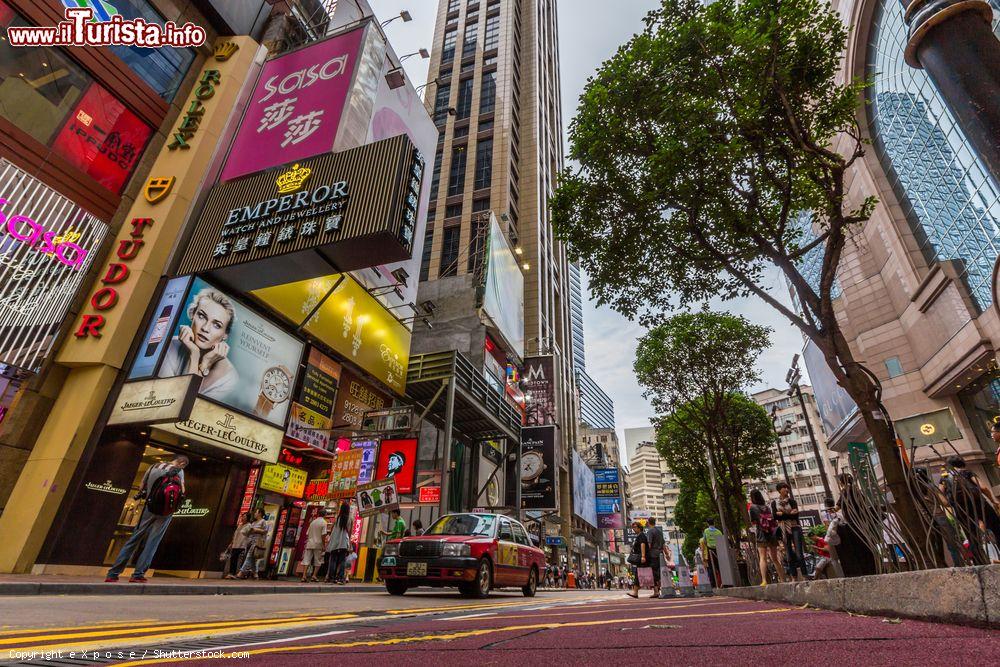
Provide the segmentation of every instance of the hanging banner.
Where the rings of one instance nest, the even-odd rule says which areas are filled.
[[[399,508],[398,496],[394,480],[379,480],[358,486],[356,492],[356,499],[360,516],[365,517]]]
[[[597,527],[598,523],[596,511],[595,490],[595,474],[574,449],[572,455],[573,477],[573,513],[591,525]]]
[[[258,488],[297,498],[301,498],[304,492],[308,475],[307,471],[278,463],[264,466]]]
[[[352,497],[358,484],[358,480],[363,458],[364,452],[361,448],[338,452],[337,457],[331,466],[331,472],[328,497],[332,499],[346,499]]]
[[[525,395],[526,426],[545,426],[557,423],[554,361],[552,355],[536,357],[529,357],[525,359],[522,381]]]
[[[624,522],[621,510],[621,492],[620,473],[618,468],[600,468],[594,470],[594,477],[596,496],[596,511],[599,528],[616,530],[624,527]]]
[[[558,483],[558,471],[555,466],[556,426],[522,428],[522,446],[520,479],[521,483],[521,509],[536,510],[554,510],[559,508]]]
[[[362,461],[358,477],[358,484],[364,484],[369,483],[375,478],[376,456],[379,444],[377,440],[364,439],[351,441],[350,448],[362,451]]]
[[[394,479],[398,493],[411,494],[413,490],[417,456],[418,441],[415,437],[406,439],[386,439],[381,441],[376,472],[377,479]]]
[[[174,330],[177,320],[180,316],[185,295],[192,279],[188,276],[170,279],[167,284],[156,308],[154,318],[149,324],[129,375],[129,380],[153,376],[162,353],[171,339],[169,334]]]

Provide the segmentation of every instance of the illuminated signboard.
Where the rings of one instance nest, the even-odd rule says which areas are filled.
[[[413,492],[413,485],[416,465],[418,441],[415,437],[405,439],[388,439],[382,440],[380,445],[376,475],[378,479],[394,479],[398,493],[408,494]]]
[[[0,158],[0,323],[0,361],[29,371],[37,371],[49,353],[53,340],[94,259],[98,256],[109,230],[107,225],[5,159]]]
[[[325,277],[255,290],[253,295],[358,366],[370,373],[401,396],[405,391],[405,381],[409,358],[411,332],[375,298],[348,274],[336,274]],[[319,305],[319,309],[304,323],[304,319],[314,308],[304,308],[304,304]],[[368,409],[379,409],[384,406],[372,406]]]
[[[260,489],[272,491],[280,494],[298,498],[303,496],[308,476],[307,471],[282,464],[281,463],[264,465],[259,485]]]

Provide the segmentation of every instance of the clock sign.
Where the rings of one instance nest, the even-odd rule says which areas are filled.
[[[418,442],[417,438],[407,438],[405,439],[386,439],[381,441],[378,454],[375,479],[395,479],[398,494],[413,494]]]

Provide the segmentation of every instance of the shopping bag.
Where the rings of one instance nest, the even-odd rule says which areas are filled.
[[[645,589],[652,589],[654,581],[652,567],[641,567],[637,568],[638,578],[640,588]]]

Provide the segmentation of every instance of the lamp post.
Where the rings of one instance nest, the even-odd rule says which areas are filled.
[[[384,27],[395,20],[400,19],[404,22],[410,22],[412,18],[411,14],[406,10],[402,10],[400,14],[384,21],[380,23],[380,27]]]
[[[771,411],[772,426],[775,434],[779,459],[782,469],[785,482],[789,487],[791,493],[792,487],[782,449],[781,436],[787,435],[792,432],[791,423],[787,421],[783,429],[779,430],[777,424],[777,406],[775,405]]]
[[[821,476],[825,497],[832,497],[832,493],[824,462],[821,456],[818,445],[804,399],[799,382],[802,377],[798,365],[799,355],[795,354],[792,361],[792,365],[786,377],[789,383],[789,397],[793,392],[797,396],[805,421],[812,448]]]

